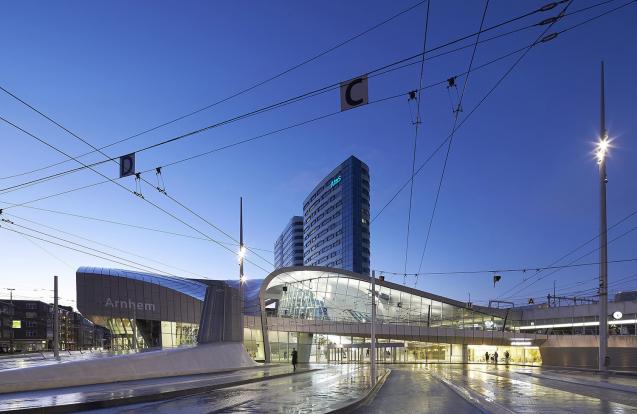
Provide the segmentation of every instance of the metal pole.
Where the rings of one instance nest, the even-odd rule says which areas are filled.
[[[371,334],[370,350],[371,366],[371,375],[372,385],[376,384],[376,356],[375,358],[376,350],[376,301],[375,278],[375,272],[373,269],[372,274],[371,282],[372,298],[372,307]]]
[[[136,316],[136,307],[133,307],[133,315],[132,324],[133,344],[133,348],[136,350],[140,349],[139,348],[137,339],[137,335]]]
[[[554,279],[553,288],[553,307],[555,307],[556,297],[556,282]]]
[[[53,319],[53,345],[54,357],[59,360],[59,321],[58,298],[58,276],[54,276],[54,296]]]
[[[10,301],[11,305],[12,313],[13,316],[11,321],[11,325],[10,344],[10,352],[13,352],[14,348],[14,334],[15,336],[13,325],[13,318],[14,316],[15,318],[15,308],[13,305],[13,299],[12,301],[13,292],[16,288],[7,288],[8,291],[9,289],[10,295]]]
[[[607,176],[606,171],[605,156],[601,156],[599,165],[600,205],[600,235],[599,240],[600,244],[599,257],[600,266],[599,285],[599,298],[600,302],[599,311],[599,370],[603,371],[607,369],[608,324],[607,297],[608,276],[607,237],[606,191]],[[604,78],[604,64],[602,61],[601,70],[600,123],[600,140],[605,140],[607,137],[607,132],[605,126],[605,101]]]
[[[244,269],[244,253],[243,228],[243,222],[242,201],[242,197],[240,197],[240,247],[239,245],[240,253],[240,260],[239,264],[240,270],[239,299],[240,305],[240,313],[239,317],[240,321],[240,329],[242,333],[243,331],[244,296],[244,286],[245,282]]]

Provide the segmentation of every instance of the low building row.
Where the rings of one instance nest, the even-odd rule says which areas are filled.
[[[0,301],[0,353],[15,352],[31,352],[53,350],[54,305],[36,300],[13,300],[11,301]],[[58,306],[58,316],[60,330],[59,341],[59,349],[65,351],[72,351],[90,349],[109,349],[111,345],[111,334],[109,329],[94,323],[68,306]]]

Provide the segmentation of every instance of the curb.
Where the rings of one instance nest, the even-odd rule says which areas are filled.
[[[606,382],[602,382],[590,381],[584,379],[578,380],[567,378],[561,378],[554,376],[545,374],[525,373],[520,373],[534,378],[557,381],[576,385],[580,385],[593,387],[597,388],[630,393],[637,394],[637,387],[628,385],[610,383]]]
[[[371,401],[383,385],[385,381],[391,372],[391,369],[386,369],[385,373],[380,377],[376,383],[364,396],[353,402],[345,404],[340,407],[327,412],[333,414],[339,414],[350,413]]]
[[[551,370],[570,370],[584,372],[589,372],[603,374],[623,376],[628,376],[637,377],[637,370],[630,371],[622,370],[617,370],[609,369],[605,371],[600,371],[599,369],[584,367],[579,367],[548,365],[542,365],[541,368],[545,368]],[[637,367],[630,367],[636,369]]]
[[[466,387],[454,384],[447,378],[428,369],[431,375],[443,383],[454,392],[471,404],[483,413],[490,414],[488,413],[497,414],[514,414],[515,412],[507,408],[485,398],[480,394]]]
[[[31,413],[54,414],[66,413],[115,407],[119,406],[158,401],[168,399],[196,394],[215,390],[237,386],[290,376],[297,375],[320,370],[321,369],[310,369],[305,371],[289,372],[257,378],[253,378],[224,383],[210,385],[180,390],[168,391],[156,394],[150,394],[114,399],[66,404],[64,405],[45,407],[21,408],[3,411],[9,413]]]

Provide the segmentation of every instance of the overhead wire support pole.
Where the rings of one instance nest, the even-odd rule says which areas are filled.
[[[371,295],[372,299],[371,308],[371,316],[370,339],[370,348],[371,376],[371,382],[372,386],[376,384],[376,300],[375,277],[375,270],[372,270],[371,283]]]
[[[245,250],[243,238],[243,218],[242,197],[240,197],[240,226],[239,249],[239,291],[240,311],[241,313],[240,318],[240,322],[241,332],[243,332],[243,324],[244,302],[245,275],[244,274],[244,260]]]
[[[59,319],[58,296],[58,276],[54,276],[54,294],[53,317],[53,350],[55,359],[60,360],[59,351]]]
[[[606,188],[607,180],[605,159],[608,145],[608,140],[607,131],[605,125],[605,109],[604,64],[602,61],[601,66],[600,91],[600,140],[598,150],[599,174],[600,202],[600,233],[599,241],[600,245],[599,254],[599,350],[598,370],[603,371],[608,370],[609,360],[607,355],[608,339],[608,313],[607,309],[608,305],[608,267],[607,244],[607,224],[606,201]]]
[[[13,320],[12,323],[10,339],[10,347],[9,351],[13,353],[14,347],[14,339],[15,335],[13,325]],[[15,314],[15,308],[13,302],[13,292],[16,288],[7,288],[10,294],[10,302],[13,314],[14,316]]]

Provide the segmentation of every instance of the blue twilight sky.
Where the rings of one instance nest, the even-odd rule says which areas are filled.
[[[637,4],[632,4],[534,48],[456,134],[422,271],[444,271],[535,267],[549,264],[598,233],[598,177],[592,150],[599,128],[599,61],[606,61],[608,125],[614,146],[608,166],[608,218],[611,225],[637,208],[637,149],[634,99],[637,94]],[[218,2],[139,1],[135,2],[16,2],[2,4],[0,84],[98,147],[194,111],[276,74],[372,26],[417,2],[400,0],[389,2],[248,1]],[[302,213],[302,201],[317,181],[351,154],[370,165],[372,216],[386,203],[410,175],[414,130],[407,95],[331,117],[163,170],[168,193],[237,238],[239,196],[244,198],[245,238],[248,245],[269,250],[291,216]],[[350,78],[422,51],[425,8],[422,4],[389,23],[272,82],[199,114],[104,150],[113,157],[284,99]],[[185,277],[235,278],[239,274],[235,256],[211,242],[93,221],[24,207],[5,209],[7,220]],[[0,229],[0,299],[9,296],[5,288],[16,288],[15,297],[50,297],[51,275],[60,274],[63,302],[75,304],[74,272],[79,265],[124,267]],[[338,91],[331,92],[138,154],[138,170],[143,170],[339,110]],[[521,291],[510,288],[535,272],[507,273],[494,289],[491,273],[420,277],[417,287],[465,301],[470,293],[474,302],[499,297],[545,297],[555,280],[559,292],[568,293],[595,287],[596,266],[564,269]],[[33,203],[29,206],[90,216],[199,237],[195,232],[114,185],[109,183]],[[403,272],[409,191],[403,191],[372,225],[372,269]],[[427,45],[432,47],[478,30],[484,5],[482,1],[432,0]],[[66,159],[62,155],[3,123],[0,127],[0,176],[5,177]],[[443,148],[415,179],[408,272],[417,271],[444,157]],[[418,139],[417,165],[422,163],[451,130],[453,116],[447,89],[441,84],[422,93],[422,126]],[[6,95],[0,93],[0,114],[74,156],[90,149]],[[0,196],[0,202],[19,203],[104,180],[93,172],[86,170]],[[369,79],[371,101],[407,92],[418,86],[419,64]],[[518,54],[474,72],[469,78],[462,116],[466,116],[513,62]],[[535,27],[478,46],[474,67],[530,44],[543,29]],[[472,48],[426,61],[423,84],[435,83],[467,69]],[[516,2],[495,0],[488,5],[486,27],[541,7],[545,1]],[[147,186],[142,194],[215,239],[232,241]],[[611,291],[637,287],[637,263],[631,262],[610,265]],[[637,232],[627,233],[609,246],[609,260],[636,258]],[[553,28],[558,31],[627,2],[616,0],[566,18]],[[0,181],[0,189],[78,165],[71,161],[49,170]],[[556,15],[558,9],[518,21],[490,33],[488,37]],[[610,240],[637,226],[637,215],[610,231]],[[559,263],[567,263],[595,249],[593,242]],[[263,278],[267,272],[247,263],[248,278]],[[574,0],[569,12],[597,4],[594,0]],[[104,175],[117,176],[117,165],[110,163],[97,167]],[[597,262],[596,251],[575,263]],[[76,235],[124,250],[118,251],[80,239]],[[269,270],[270,266],[250,253],[247,257]],[[132,177],[120,181],[134,191]],[[102,156],[93,154],[82,161],[98,161]],[[272,262],[272,252],[259,252]]]

